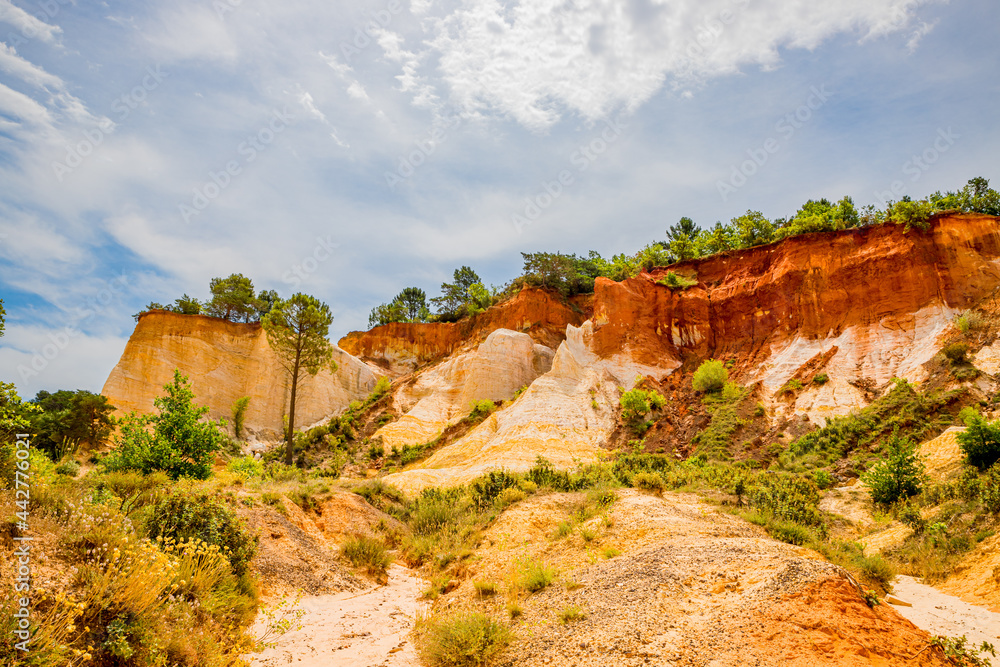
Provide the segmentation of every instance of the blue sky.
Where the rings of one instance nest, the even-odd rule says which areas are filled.
[[[0,1],[0,291],[7,308],[7,335],[0,339],[0,377],[31,397],[38,389],[101,388],[135,324],[130,316],[151,300],[169,302],[183,293],[204,298],[210,278],[242,271],[260,288],[313,293],[334,309],[333,338],[366,326],[369,309],[412,284],[434,296],[456,266],[472,265],[488,284],[503,284],[520,270],[520,251],[633,252],[685,214],[703,226],[755,209],[771,217],[790,215],[806,198],[853,196],[858,204],[872,203],[896,181],[911,196],[958,187],[975,175],[999,181],[997,8],[992,0],[843,0],[836,2],[757,0],[375,0],[367,3],[244,0],[72,3],[68,0]]]

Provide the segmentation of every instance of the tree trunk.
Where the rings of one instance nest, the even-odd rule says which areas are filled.
[[[299,376],[299,370],[301,351],[301,345],[300,349],[296,351],[296,357],[293,367],[291,393],[288,426],[286,437],[286,454],[285,459],[286,465],[293,466],[293,454],[294,456],[293,442],[297,384]]]

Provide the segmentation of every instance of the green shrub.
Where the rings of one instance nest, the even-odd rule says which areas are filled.
[[[895,577],[896,573],[890,564],[879,554],[874,554],[870,556],[861,556],[856,559],[854,564],[865,579],[871,582],[879,583],[883,588],[887,588]]]
[[[354,567],[363,568],[371,575],[380,578],[385,577],[392,562],[392,558],[389,554],[383,541],[377,538],[363,535],[359,535],[348,539],[341,545],[341,553],[351,562]]]
[[[431,664],[437,667],[484,667],[493,663],[496,658],[511,641],[512,635],[508,628],[477,612],[459,612],[443,618],[433,618],[422,621],[418,630],[420,638],[419,644],[423,657]]]
[[[246,573],[248,563],[256,554],[259,538],[250,532],[244,521],[235,514],[219,497],[200,492],[178,490],[156,504],[149,520],[148,529],[150,538],[172,538],[179,541],[197,538],[210,545],[218,546],[229,561],[234,573],[241,576]]]
[[[767,524],[767,528],[772,537],[780,541],[799,546],[806,545],[814,539],[811,531],[806,527],[796,523],[788,521],[775,520]]]
[[[526,498],[526,493],[519,488],[508,488],[503,490],[496,501],[497,506],[502,509],[521,501]]]
[[[481,421],[490,415],[497,407],[493,401],[488,399],[475,402],[471,405],[469,417],[472,421]]]
[[[55,468],[55,473],[73,478],[75,478],[79,473],[81,466],[77,461],[71,459],[58,464]]]
[[[385,395],[388,394],[391,388],[391,381],[389,377],[384,375],[379,377],[373,390],[368,400],[369,403],[373,403],[377,401]]]
[[[829,382],[829,378],[827,373],[820,373],[813,377],[812,383],[820,386],[825,384]]]
[[[989,468],[1000,459],[1000,424],[996,422],[988,422],[977,414],[964,411],[960,414],[966,421],[967,429],[963,432],[957,434],[957,439],[968,463],[983,471]]]
[[[723,389],[728,378],[728,373],[722,361],[716,360],[707,360],[700,365],[693,375],[692,384],[695,391],[700,392],[714,392]]]
[[[884,457],[862,476],[862,483],[869,489],[873,502],[880,505],[887,506],[899,500],[911,497],[919,493],[923,483],[924,467],[917,454],[916,447],[913,443],[894,434],[886,445]]]
[[[164,386],[166,394],[153,400],[159,414],[143,417],[133,412],[119,421],[120,430],[115,439],[116,448],[100,461],[105,470],[114,471],[134,469],[147,474],[155,470],[166,472],[171,478],[188,477],[205,480],[210,474],[215,453],[219,450],[225,438],[221,430],[225,422],[199,421],[208,411],[208,407],[193,405],[194,396],[187,377],[175,369],[173,382]],[[151,424],[152,432],[147,429]]]
[[[234,433],[237,440],[242,439],[246,412],[250,400],[250,396],[243,396],[235,401],[232,407],[232,414]]]
[[[632,485],[636,488],[643,490],[652,492],[659,496],[664,492],[665,485],[661,476],[654,472],[643,472],[635,475],[632,479]]]
[[[554,540],[562,539],[567,537],[573,533],[573,523],[570,521],[562,521],[557,526],[553,536]]]
[[[498,589],[496,583],[489,581],[474,581],[473,584],[477,594],[480,597],[487,597],[495,595]]]
[[[256,459],[251,456],[246,456],[231,460],[227,465],[228,471],[245,479],[256,478],[262,478],[264,475],[264,466],[262,461]]]
[[[971,331],[977,330],[985,324],[983,316],[979,312],[972,310],[968,310],[955,317],[954,322],[956,326],[964,336]]]
[[[582,620],[586,618],[586,614],[583,609],[576,605],[570,605],[562,610],[559,615],[560,623],[567,624],[576,621]]]
[[[677,289],[685,289],[698,285],[697,279],[677,274],[669,270],[665,276],[657,280],[657,284],[665,286],[672,290]]]
[[[953,364],[963,364],[968,363],[967,353],[969,348],[968,344],[963,342],[957,342],[945,346],[942,350],[942,354]]]
[[[556,570],[538,561],[527,559],[518,563],[515,581],[517,586],[522,589],[532,592],[537,592],[542,590],[548,586],[554,581],[556,574]]]

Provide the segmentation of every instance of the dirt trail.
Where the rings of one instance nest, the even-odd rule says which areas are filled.
[[[306,612],[300,620],[301,629],[289,632],[278,639],[276,646],[254,657],[252,667],[275,667],[292,664],[301,667],[419,667],[415,649],[409,637],[416,615],[423,606],[418,600],[421,594],[422,582],[412,575],[411,571],[399,565],[390,567],[388,585],[369,589],[360,593],[350,592],[304,597],[298,606]]]
[[[979,646],[984,640],[1000,648],[1000,614],[969,604],[958,598],[943,593],[933,587],[923,584],[917,579],[907,576],[899,576],[893,581],[894,595],[903,601],[911,603],[913,607],[893,606],[898,613],[931,634],[952,637],[966,636],[970,645]],[[1000,658],[992,658],[992,664],[1000,666]]]

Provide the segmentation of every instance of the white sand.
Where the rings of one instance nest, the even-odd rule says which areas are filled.
[[[900,606],[892,607],[900,614],[922,629],[933,635],[952,637],[967,636],[968,645],[977,647],[984,641],[991,643],[1000,651],[1000,614],[969,604],[958,598],[945,594],[930,586],[921,583],[918,579],[900,575],[893,581],[894,595],[898,598],[913,605],[912,607]],[[992,659],[992,664],[1000,666],[1000,657]]]
[[[299,621],[302,629],[289,632],[279,638],[275,647],[255,656],[252,663],[253,667],[276,667],[286,665],[301,667],[418,667],[420,663],[409,637],[417,612],[423,608],[419,600],[423,583],[403,567],[394,564],[389,571],[389,583],[363,592],[303,597],[298,607],[306,612]]]

